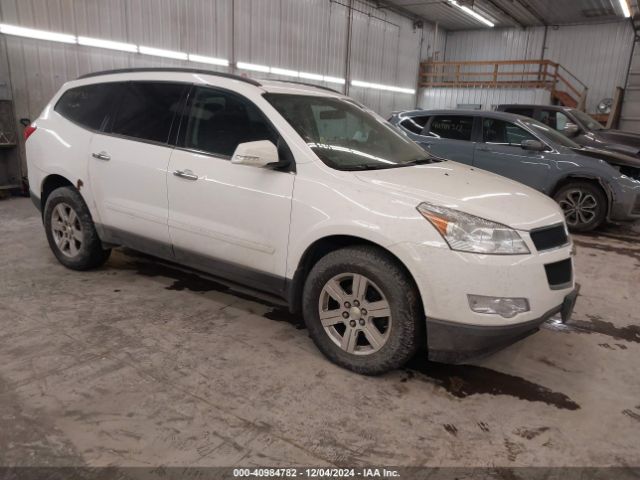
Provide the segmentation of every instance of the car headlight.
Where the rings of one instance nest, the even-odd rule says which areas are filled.
[[[475,253],[488,254],[528,254],[530,251],[518,232],[504,225],[475,216],[456,210],[427,203],[422,203],[416,208],[436,229],[442,236],[452,250]]]

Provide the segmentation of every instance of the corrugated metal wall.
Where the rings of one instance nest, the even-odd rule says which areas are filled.
[[[561,64],[588,86],[587,107],[587,112],[596,112],[597,103],[604,98],[613,96],[615,87],[620,86],[624,87],[634,39],[633,27],[629,21],[623,21],[605,24],[593,25],[566,26],[557,29],[549,28],[547,37],[545,57]]]
[[[491,61],[508,60],[539,59],[542,53],[542,46],[544,34],[544,28],[514,29],[494,29],[448,32],[445,56],[445,61],[461,61],[484,60]]]
[[[346,60],[350,3],[352,7],[350,71],[353,79],[408,88],[416,86],[422,31],[412,27],[414,21],[364,0],[36,0],[0,0],[0,21],[8,24],[98,38],[216,57],[344,78],[346,74]],[[17,117],[35,118],[62,83],[88,72],[117,68],[160,66],[187,66],[227,71],[231,69],[162,58],[2,35],[10,65],[12,89]],[[396,110],[415,107],[416,95],[350,87],[351,95],[385,116]],[[442,31],[438,36],[443,51],[444,35]],[[433,49],[433,33],[428,41]]]
[[[419,108],[430,109],[448,109],[463,108],[460,106],[480,105],[482,110],[493,110],[496,105],[510,103],[550,104],[550,92],[543,89],[495,89],[479,88],[475,89],[471,88],[462,89],[450,88],[429,88],[431,89],[421,89],[419,101]]]
[[[640,41],[636,40],[635,47],[633,51],[632,59],[627,79],[619,121],[619,127],[621,130],[640,133]]]
[[[548,27],[545,41],[545,27],[536,27],[524,29],[497,29],[448,32],[446,42],[445,61],[548,59],[560,63],[589,87],[587,106],[588,112],[595,112],[598,102],[605,97],[611,97],[616,86],[624,86],[634,37],[633,29],[629,21],[622,21],[610,23],[554,27]],[[523,90],[521,102],[531,97],[531,93]]]

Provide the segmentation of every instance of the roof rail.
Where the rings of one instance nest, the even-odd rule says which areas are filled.
[[[322,86],[309,83],[292,80],[273,80],[271,81],[289,83],[301,85],[318,88],[321,89],[342,95],[343,95],[343,93],[329,87]]]
[[[211,75],[242,81],[258,87],[262,86],[259,82],[251,78],[244,77],[237,75],[209,70],[185,68],[128,68],[126,69],[118,69],[95,72],[79,76],[78,79],[85,79],[104,75],[125,73],[146,72],[172,72],[195,73]]]

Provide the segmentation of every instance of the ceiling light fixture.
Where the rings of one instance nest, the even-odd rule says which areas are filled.
[[[628,5],[627,0],[619,0],[619,3],[622,10],[625,18],[629,18],[631,15],[630,10]]]
[[[214,65],[224,66],[229,67],[229,61],[225,59],[218,58],[198,55],[196,54],[188,54],[188,60],[192,62],[209,64]]]
[[[448,0],[450,4],[460,9],[477,20],[481,22],[490,27],[494,27],[496,25],[486,18],[470,8],[464,5],[462,5],[456,0]],[[626,0],[619,0],[624,1]]]
[[[291,70],[278,68],[276,67],[271,67],[270,69],[270,73],[276,75],[288,76],[293,77],[297,77],[300,75],[299,72]]]
[[[379,84],[367,82],[356,80],[352,80],[351,83],[352,86],[364,88],[368,88],[393,92],[398,93],[415,94],[415,89],[406,88]]]
[[[318,81],[322,81],[324,80],[324,76],[319,74],[304,72],[300,72],[300,78]]]
[[[130,52],[135,52],[139,51],[137,45],[113,41],[99,39],[87,37],[79,36],[78,39],[78,44],[85,46],[87,46],[107,49]]]
[[[180,60],[188,60],[188,56],[187,53],[176,51],[160,49],[149,47],[143,46],[139,46],[139,53],[146,55],[162,57],[175,59]]]
[[[256,64],[247,63],[243,62],[237,62],[236,66],[240,69],[255,71],[268,73],[270,71],[270,67],[268,66]]]
[[[73,44],[77,43],[76,36],[73,35],[33,29],[5,24],[0,24],[0,33],[11,35],[44,40]]]
[[[324,75],[323,80],[328,83],[345,84],[345,79],[343,78],[333,77],[329,76],[325,76]]]

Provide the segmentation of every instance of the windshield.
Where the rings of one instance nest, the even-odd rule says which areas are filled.
[[[549,142],[570,148],[582,148],[578,144],[553,128],[536,120],[527,118],[520,120],[534,132],[534,133],[539,134],[549,141]]]
[[[571,109],[571,114],[583,125],[586,130],[602,130],[603,126],[589,115],[581,111],[575,109]]]
[[[340,170],[360,170],[401,167],[418,163],[428,163],[433,160],[426,152],[397,129],[384,120],[368,112],[362,107],[353,102],[339,98],[304,95],[268,93],[263,96],[291,125],[320,159],[330,167]]]

